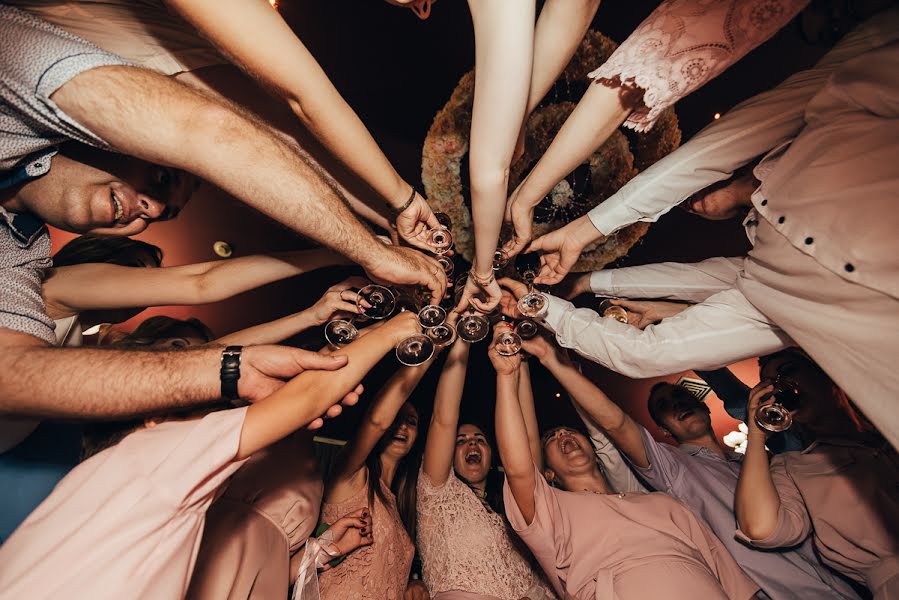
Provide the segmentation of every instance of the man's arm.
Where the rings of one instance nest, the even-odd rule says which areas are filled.
[[[733,288],[739,275],[743,269],[744,257],[715,257],[696,263],[686,263],[666,262],[630,267],[595,271],[581,276],[588,290],[596,295],[613,297],[676,300],[692,302],[701,302],[714,294]]]
[[[215,401],[221,397],[219,373],[222,347],[206,347],[175,351],[137,351],[100,348],[54,348],[29,335],[0,328],[0,413],[44,417],[114,419],[184,408]],[[299,349],[274,346],[245,347],[241,360],[238,393],[245,399],[258,400],[280,388],[286,380],[306,369],[335,370],[346,364],[346,357],[327,357]]]
[[[702,303],[692,306],[679,314],[642,330],[601,316],[589,309],[577,309],[569,302],[550,296],[544,323],[555,334],[559,343],[606,367],[633,378],[643,378],[669,374],[697,368],[709,369],[716,368],[747,358],[767,354],[791,345],[793,341],[747,301],[738,289],[717,293]]]
[[[202,177],[284,225],[339,252],[365,268],[371,275],[394,283],[426,285],[437,299],[442,298],[445,288],[445,276],[436,261],[410,250],[384,245],[360,222],[323,175],[315,169],[289,144],[266,125],[245,113],[157,73],[130,66],[106,66],[82,72],[59,87],[50,97],[63,112],[118,150],[151,162],[180,168]]]
[[[642,485],[613,443],[597,425],[581,405],[577,402],[572,403],[587,431],[596,456],[600,463],[607,479],[614,489],[619,492],[647,492],[646,487]]]

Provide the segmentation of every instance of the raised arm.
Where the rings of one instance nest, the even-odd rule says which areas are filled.
[[[366,460],[384,434],[390,429],[400,409],[414,390],[434,360],[416,367],[401,367],[385,384],[371,403],[353,439],[346,444],[336,460],[328,486],[328,496],[335,499],[349,496],[365,483],[367,474],[364,468]],[[395,342],[418,331],[414,326]],[[405,312],[415,323],[415,314]]]
[[[296,377],[269,397],[249,407],[241,435],[238,459],[247,457],[310,423],[351,392],[378,361],[403,338],[417,331],[415,316],[409,313],[402,313],[383,326],[352,343],[337,353],[347,358],[346,366],[335,372],[307,371]],[[408,383],[412,379],[418,380],[427,366],[418,371],[401,371],[406,377],[392,380],[376,401],[353,446],[358,450],[360,440],[371,441],[369,423],[373,422],[373,413],[380,419],[387,419],[386,399],[395,400],[397,388],[411,391],[415,384],[408,388],[398,382]],[[370,453],[379,436],[371,442]],[[401,400],[393,413],[402,405]],[[386,427],[393,422],[391,417]]]
[[[576,401],[572,403],[588,434],[596,456],[602,468],[603,473],[616,492],[647,492],[646,487],[641,483],[625,461],[617,448],[604,432],[600,429],[589,415]]]
[[[605,432],[620,451],[626,455],[636,466],[647,467],[649,462],[643,442],[640,426],[604,393],[580,372],[563,351],[542,336],[538,336],[524,344],[525,349],[539,360],[563,386],[574,402],[579,405],[595,424]]]
[[[57,319],[88,310],[141,307],[167,305],[194,305],[216,302],[269,283],[332,265],[351,264],[345,258],[329,250],[319,249],[251,256],[171,267],[155,268],[130,267],[101,263],[74,265],[52,269],[42,284],[42,292],[50,317]]]
[[[266,0],[166,0],[166,4],[179,13],[242,69],[284,98],[302,123],[340,160],[371,187],[392,208],[402,207],[412,192],[412,187],[400,177],[360,119],[340,94],[316,60],[279,14]],[[439,224],[421,196],[416,197],[416,207],[409,211],[409,216],[418,210],[424,213],[410,224],[414,227],[419,222],[435,227]],[[399,227],[402,236],[422,248],[426,247],[422,240],[408,228]]]
[[[51,98],[64,113],[118,150],[153,163],[177,167],[204,178],[282,224],[327,246],[359,264],[373,277],[400,284],[424,285],[431,289],[435,302],[442,298],[445,290],[445,276],[436,261],[412,250],[384,245],[360,222],[323,175],[302,158],[292,146],[265,124],[252,117],[155,72],[126,66],[105,66],[82,72],[56,89]]]
[[[457,340],[449,351],[437,386],[433,410],[426,443],[423,461],[423,469],[432,484],[439,487],[445,482],[452,466],[462,396],[470,351],[470,344]]]
[[[543,466],[543,457],[540,432],[537,418],[529,365],[527,361],[522,361],[519,378],[518,395],[519,402],[527,431],[529,446],[533,462],[542,472]]]
[[[527,427],[518,396],[521,359],[520,353],[509,357],[499,355],[496,351],[496,334],[487,354],[497,372],[495,422],[497,443],[507,483],[523,517],[528,524],[533,521],[536,509],[534,495],[536,473],[528,437]]]

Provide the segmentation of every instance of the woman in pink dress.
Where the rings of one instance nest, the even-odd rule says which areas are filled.
[[[470,345],[458,341],[449,352],[437,388],[418,485],[417,510],[418,514],[417,545],[423,564],[424,580],[434,600],[542,600],[553,595],[532,564],[531,555],[511,533],[502,508],[502,474],[491,470],[493,451],[483,430],[472,424],[458,425],[460,406],[467,368]],[[532,408],[533,402],[529,382],[523,379],[521,398]]]
[[[749,414],[754,415],[759,405],[772,404],[773,382],[777,379],[791,383],[798,390],[799,406],[792,419],[814,435],[814,441],[803,450],[783,453],[770,460],[765,449],[766,432],[753,419],[749,419],[748,445],[737,489],[735,508],[739,529],[737,537],[759,548],[793,547],[812,535],[822,562],[847,577],[868,587],[876,600],[888,600],[899,597],[899,459],[895,449],[861,420],[844,394],[808,356],[798,350],[792,353],[781,353],[761,364],[762,382],[750,393]]]
[[[663,111],[723,72],[753,49],[771,37],[808,4],[808,0],[665,0],[650,14],[607,60],[589,75],[596,85],[591,85],[537,164],[511,195],[507,205],[507,217],[515,226],[515,237],[505,248],[513,255],[526,247],[531,237],[534,208],[557,184],[602,145],[621,124],[642,133],[649,131]],[[561,243],[555,237],[548,242]]]
[[[587,437],[570,428],[558,428],[545,435],[542,452],[546,463],[545,473],[540,473],[540,448],[531,444],[529,432],[536,430],[536,419],[524,413],[517,397],[521,372],[521,355],[499,356],[494,343],[488,354],[497,372],[496,422],[498,444],[507,479],[504,490],[506,513],[514,529],[530,548],[560,596],[582,600],[613,598],[620,600],[643,600],[656,597],[674,600],[713,599],[748,600],[759,590],[739,567],[718,539],[693,513],[671,497],[660,493],[614,493],[599,469]]]
[[[415,520],[415,491],[419,466],[413,451],[418,433],[418,413],[414,406],[406,401],[433,361],[415,367],[403,367],[383,386],[365,414],[354,439],[350,440],[338,456],[326,486],[322,515],[323,521],[332,522],[351,512],[366,507],[371,511],[373,523],[373,543],[352,553],[336,567],[323,573],[319,580],[322,600],[402,600],[408,587],[420,594],[424,593],[419,581],[407,586],[414,554]]]

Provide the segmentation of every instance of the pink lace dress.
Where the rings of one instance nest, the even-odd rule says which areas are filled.
[[[414,554],[414,546],[402,523],[396,506],[395,497],[387,486],[380,482],[382,491],[389,501],[385,504],[376,493],[372,510],[374,544],[359,549],[352,553],[336,568],[321,573],[319,580],[321,600],[403,600]],[[324,503],[322,507],[322,518],[325,522],[332,523],[346,514],[368,505],[368,489],[364,489],[342,503]]]
[[[808,4],[809,0],[665,0],[644,20],[603,65],[588,75],[595,80],[607,84],[644,89],[643,104],[628,117],[624,125],[640,132],[650,130],[662,111],[716,77],[749,52],[772,36]]]
[[[474,492],[451,471],[445,484],[436,488],[422,469],[418,478],[417,525],[418,549],[423,562],[424,580],[433,598],[441,599],[451,598],[518,600],[526,595],[535,600],[545,597],[554,598],[529,560],[527,550],[519,545],[502,516],[486,509]]]

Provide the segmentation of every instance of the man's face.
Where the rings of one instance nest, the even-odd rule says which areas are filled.
[[[663,386],[655,391],[650,398],[650,403],[655,405],[654,411],[658,424],[670,433],[676,440],[683,441],[697,438],[712,431],[710,413],[708,407],[683,387],[677,385]]]
[[[174,218],[186,203],[194,188],[195,179],[182,171],[149,163],[135,158],[103,151],[80,145],[71,145],[52,159],[52,167],[49,173],[25,184],[17,195],[27,209],[52,225],[68,231],[106,235],[130,236],[142,233],[151,222]]]
[[[807,423],[812,420],[821,412],[834,409],[839,407],[835,402],[832,381],[815,365],[810,360],[799,354],[791,352],[782,352],[768,360],[760,370],[760,378],[764,381],[773,381],[778,378],[787,380],[796,387],[798,391],[800,408],[794,416],[794,420],[801,423]]]
[[[681,207],[687,211],[709,220],[725,220],[730,219],[740,214],[751,204],[751,196],[758,183],[750,174],[723,183],[714,185],[693,195],[682,203]]]

